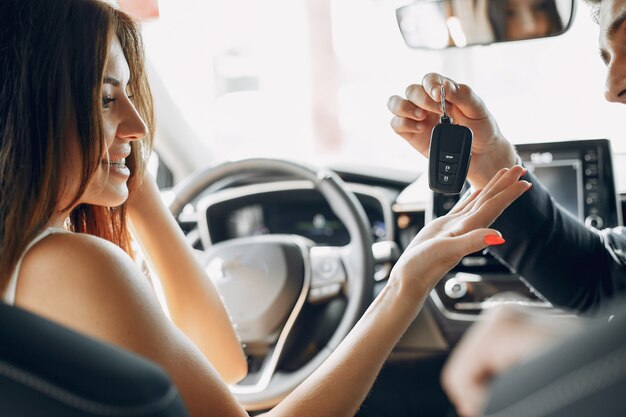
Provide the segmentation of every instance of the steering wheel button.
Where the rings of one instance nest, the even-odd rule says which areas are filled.
[[[337,283],[343,283],[346,279],[346,275],[340,260],[337,256],[326,254],[312,254],[311,258],[312,276],[311,287],[319,287]]]
[[[321,262],[319,270],[321,276],[325,278],[332,278],[332,277],[335,273],[338,266],[338,263],[336,259],[327,258],[327,259],[322,260],[322,264]]]
[[[310,289],[308,296],[308,302],[315,303],[325,301],[335,296],[340,293],[341,289],[341,284],[332,284]]]

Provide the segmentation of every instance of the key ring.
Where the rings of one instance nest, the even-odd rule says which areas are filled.
[[[443,117],[448,117],[447,113],[445,95],[445,87],[442,83],[441,90],[441,103],[443,115]]]
[[[451,123],[451,119],[447,113],[446,101],[445,96],[445,87],[442,83],[441,88],[441,105],[443,114],[440,119],[441,124],[442,123]]]

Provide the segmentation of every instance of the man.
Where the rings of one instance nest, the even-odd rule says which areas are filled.
[[[592,313],[611,305],[612,301],[626,294],[626,232],[621,228],[598,231],[588,229],[562,212],[530,172],[523,178],[536,185],[507,210],[493,225],[507,238],[507,244],[490,252],[514,268],[554,305],[584,313]],[[388,107],[395,115],[391,123],[392,128],[422,154],[427,155],[430,132],[441,114],[440,85],[445,84],[449,113],[456,122],[470,127],[474,133],[473,154],[468,179],[475,188],[482,188],[498,169],[513,166],[519,159],[514,148],[501,133],[496,122],[482,101],[469,87],[436,74],[427,74],[420,85],[411,85],[406,90],[406,99],[396,96],[389,98]],[[458,412],[464,416],[478,415],[485,403],[486,386],[492,377],[526,357],[562,333],[557,327],[547,327],[539,320],[529,319],[524,312],[506,310],[495,314],[470,332],[453,355],[444,372],[444,385]],[[611,102],[626,104],[626,0],[588,0],[594,11],[594,18],[600,25],[600,54],[607,67],[605,98]],[[517,339],[503,339],[512,335]],[[577,352],[568,352],[575,357]]]

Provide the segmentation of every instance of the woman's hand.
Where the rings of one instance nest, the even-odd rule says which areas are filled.
[[[186,334],[204,354],[226,382],[232,383],[240,380],[247,374],[247,362],[227,311],[218,293],[179,226],[162,199],[155,179],[146,171],[141,181],[131,190],[127,204],[129,217],[136,236],[162,286],[171,318],[178,328]],[[206,318],[198,321],[198,317]]]
[[[520,165],[512,168],[500,170],[482,190],[477,190],[467,199],[459,201],[448,214],[429,223],[422,229],[409,245],[393,268],[389,282],[399,283],[402,287],[417,291],[419,295],[426,294],[431,290],[443,275],[460,261],[462,257],[491,245],[505,243],[499,232],[488,228],[510,204],[532,186],[526,181],[519,181],[525,170]]]
[[[387,104],[389,109],[394,115],[391,121],[391,126],[396,133],[401,136],[423,155],[428,157],[431,132],[442,114],[441,103],[441,86],[445,84],[446,92],[447,111],[455,123],[469,127],[475,135],[472,150],[472,160],[467,177],[475,188],[483,188],[499,169],[512,167],[517,162],[517,156],[514,148],[503,136],[495,120],[480,97],[467,85],[457,83],[439,74],[431,73],[423,77],[422,84],[409,85],[405,91],[406,99],[398,96],[390,97]]]
[[[141,216],[143,212],[156,206],[165,206],[161,198],[159,189],[154,176],[149,173],[145,168],[141,178],[136,178],[135,184],[129,191],[129,196],[126,202],[128,212],[131,217]]]

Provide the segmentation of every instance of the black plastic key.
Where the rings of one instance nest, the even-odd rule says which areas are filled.
[[[433,191],[445,194],[459,194],[465,182],[470,162],[473,137],[472,131],[467,127],[452,123],[446,112],[445,99],[445,90],[442,86],[442,101],[443,115],[439,123],[433,129],[431,136],[429,158],[429,186]]]

